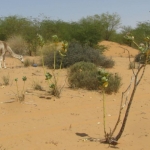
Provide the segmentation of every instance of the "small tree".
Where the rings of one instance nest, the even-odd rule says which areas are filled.
[[[127,89],[122,93],[122,97],[120,107],[119,113],[117,121],[113,130],[109,130],[111,131],[108,133],[106,132],[105,127],[105,115],[103,116],[104,120],[104,127],[105,139],[100,142],[105,143],[106,143],[110,144],[115,145],[119,142],[118,141],[121,137],[124,131],[126,125],[130,110],[134,97],[135,94],[138,86],[145,72],[146,66],[148,63],[150,56],[150,48],[149,50],[150,37],[146,37],[145,40],[145,44],[144,46],[140,46],[134,41],[134,37],[129,33],[124,37],[128,40],[132,41],[139,49],[142,53],[142,57],[146,58],[143,64],[139,63],[139,68],[138,66],[137,70],[136,70],[132,68],[133,75],[132,76],[131,81]],[[121,119],[121,117],[122,111],[127,102],[128,98],[127,96],[125,97],[126,99],[125,103],[123,104],[124,95],[130,90],[132,82],[133,84],[133,88],[129,100],[125,114],[124,119],[123,117],[123,122],[120,129],[118,134],[114,137],[114,133],[116,130]],[[106,77],[104,77],[99,79],[103,80],[101,79],[105,78],[107,84],[109,84],[109,81],[107,81]],[[130,58],[130,54],[129,56],[129,60],[131,63]],[[105,105],[104,104],[103,109],[105,109]],[[129,54],[129,52],[126,48],[125,50],[127,50]],[[139,73],[142,72],[141,74]]]

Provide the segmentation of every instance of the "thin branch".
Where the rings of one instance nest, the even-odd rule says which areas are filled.
[[[130,53],[129,50],[126,49],[120,46],[120,47],[128,52],[129,63],[130,62],[131,63]],[[134,69],[131,67],[133,74],[135,75]]]
[[[123,92],[122,91],[122,96],[120,106],[119,114],[118,119],[114,128],[112,132],[111,133],[111,137],[112,137],[121,119],[120,120],[122,112],[122,111],[124,107],[123,104],[124,94],[128,91],[130,90],[133,80],[133,76],[132,75],[130,83],[126,90]],[[126,98],[125,105],[126,105],[128,97],[127,95]]]
[[[143,70],[142,74],[140,78],[137,82],[136,85],[137,83],[137,87],[140,82],[145,72],[146,65],[145,65],[140,66],[144,69]]]

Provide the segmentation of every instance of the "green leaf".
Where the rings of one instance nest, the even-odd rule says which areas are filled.
[[[16,83],[18,80],[18,78],[15,78]]]
[[[53,89],[55,88],[55,84],[51,84],[49,87]]]
[[[44,80],[48,80],[52,78],[52,76],[48,71],[45,75],[46,79]]]
[[[22,80],[25,81],[27,80],[27,77],[25,76],[23,76]]]

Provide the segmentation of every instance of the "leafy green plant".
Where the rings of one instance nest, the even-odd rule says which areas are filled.
[[[108,86],[109,82],[108,76],[109,78],[109,73],[107,72],[103,69],[102,69],[98,71],[97,79],[98,79],[100,89],[102,90],[103,98],[103,118],[104,132],[105,138],[107,141],[108,137],[106,136],[108,136],[106,132],[106,113],[105,108],[106,110],[105,101],[105,90]]]
[[[53,51],[53,70],[52,74],[54,75],[52,75],[48,72],[45,71],[44,57],[43,56],[42,47],[43,47],[45,43],[44,40],[42,36],[38,34],[37,36],[39,41],[39,44],[41,48],[41,54],[43,67],[44,73],[46,78],[44,79],[48,81],[49,87],[51,89],[50,91],[54,96],[59,97],[60,97],[61,89],[61,87],[59,90],[58,85],[58,73],[57,76],[55,72],[56,66],[56,57],[57,47],[59,40],[57,35],[53,35],[52,37],[54,46]],[[65,55],[67,51],[68,43],[65,41],[63,41],[62,44],[62,46],[60,50],[59,49],[59,53],[61,57],[60,70],[62,65],[63,59],[63,57],[67,56]],[[52,78],[53,76],[53,81],[51,80]]]
[[[17,91],[17,96],[16,94],[17,101],[21,102],[25,100],[25,83],[27,79],[27,77],[25,76],[23,76],[22,79],[24,83],[23,82],[23,87],[22,91],[19,91],[18,82],[18,78],[15,78],[16,85]]]
[[[41,55],[42,61],[42,65],[45,77],[46,77],[45,80],[47,80],[50,88],[52,87],[53,83],[51,83],[51,81],[52,75],[48,72],[46,72],[44,61],[43,53],[42,49],[45,43],[45,42],[42,36],[38,34],[37,35],[38,41],[40,48]]]
[[[145,63],[146,55],[143,55],[143,53],[140,53],[136,55],[134,61],[139,63],[144,64]],[[150,58],[149,56],[148,61],[147,63],[150,64]]]

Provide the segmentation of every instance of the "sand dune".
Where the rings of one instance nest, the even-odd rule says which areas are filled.
[[[125,45],[121,45],[117,43],[108,41],[103,41],[98,44],[103,45],[104,45],[109,48],[108,49],[107,52],[106,50],[104,54],[107,56],[114,57],[118,57],[116,56],[123,57],[128,57],[128,52],[124,49],[126,49],[130,52],[130,56],[134,57],[134,56],[138,54],[139,52],[138,50],[131,47]]]

